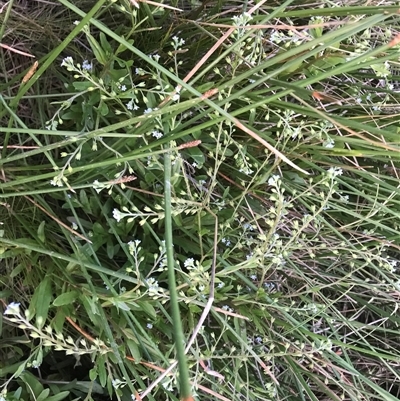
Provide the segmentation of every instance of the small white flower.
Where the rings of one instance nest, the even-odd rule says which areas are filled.
[[[119,389],[118,388],[120,384],[121,383],[119,379],[115,379],[113,380],[112,381],[112,385],[115,389]]]
[[[5,311],[4,310],[4,315],[19,315],[20,313],[20,303],[15,302],[11,302],[7,307]]]
[[[121,91],[126,91],[127,87],[126,89],[126,85],[122,85],[120,88]]]
[[[222,243],[223,243],[227,246],[229,247],[231,245],[231,241],[229,239],[223,238],[222,237],[222,241],[221,239]]]
[[[243,226],[244,230],[253,231],[254,231],[254,227],[250,224],[249,223],[245,223]]]
[[[257,275],[254,274],[249,277],[254,281],[257,280]]]
[[[133,100],[130,100],[126,105],[127,109],[130,110],[134,110],[134,106],[135,104]]]
[[[264,285],[264,287],[270,291],[274,290],[276,286],[273,282],[265,282]]]
[[[61,64],[61,66],[65,66],[68,67],[73,66],[74,62],[72,57],[68,56],[69,57],[64,58]]]
[[[218,288],[223,288],[224,287],[224,283],[222,282],[221,281],[218,285]]]
[[[147,114],[152,112],[154,110],[151,108],[147,108],[149,109],[144,110],[144,114]]]
[[[341,175],[343,174],[343,170],[341,168],[337,167],[332,167],[327,171],[328,177],[333,178],[339,175]]]
[[[175,49],[177,49],[184,45],[185,44],[185,40],[176,36],[173,36],[172,38],[173,42],[174,43],[172,43]]]
[[[155,130],[153,131],[152,132],[152,136],[156,138],[157,139],[161,139],[159,138],[163,137],[163,134],[160,132],[156,130]]]
[[[276,186],[277,184],[280,180],[280,176],[278,175],[273,175],[273,176],[269,178],[268,183],[268,185],[272,186]]]
[[[63,187],[63,185],[62,178],[59,176],[57,176],[53,178],[50,182],[50,183],[52,186]]]
[[[115,208],[113,211],[113,218],[119,222],[123,217],[121,213],[118,209]]]
[[[153,328],[153,324],[149,323],[148,322],[146,326],[148,329],[152,329]]]
[[[193,258],[189,258],[185,260],[184,265],[186,267],[193,267],[194,265],[194,260]]]
[[[33,369],[34,368],[38,369],[41,365],[41,363],[39,361],[35,360],[33,360],[31,365]]]
[[[87,71],[91,71],[93,69],[93,65],[88,60],[84,60],[82,64],[82,68]]]
[[[333,139],[329,139],[323,143],[323,145],[324,147],[329,149],[334,148],[335,144],[335,143]]]

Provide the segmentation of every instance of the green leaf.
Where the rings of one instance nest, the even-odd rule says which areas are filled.
[[[45,221],[42,221],[39,226],[37,230],[38,237],[41,242],[44,243],[45,243]]]
[[[86,393],[93,392],[91,393],[102,394],[104,393],[104,391],[100,384],[93,381],[89,382],[90,381],[77,381],[75,385],[75,388]]]
[[[95,381],[97,379],[98,375],[97,367],[96,366],[90,370],[89,373],[89,377],[91,381]]]
[[[86,81],[82,82],[73,82],[73,84],[74,88],[78,91],[84,91],[88,89],[89,88],[93,87],[93,83]],[[65,118],[64,116],[63,114],[63,118]]]
[[[199,147],[191,147],[193,148],[188,148],[187,151],[193,160],[200,166],[202,166],[203,165],[205,161],[205,157],[203,152],[202,151]]]
[[[97,325],[100,323],[99,320],[99,314],[98,307],[94,299],[88,297],[83,295],[82,294],[79,298],[84,306],[85,309],[88,316],[95,325]]]
[[[102,355],[97,358],[96,362],[98,370],[98,375],[100,383],[100,384],[103,388],[106,386],[107,380],[107,372],[105,366],[105,357]]]
[[[16,400],[19,400],[21,396],[22,391],[22,387],[19,387],[14,393],[13,395]]]
[[[202,309],[198,306],[194,304],[189,304],[189,308],[192,313],[201,313],[202,311]]]
[[[110,237],[107,241],[107,257],[108,255],[109,259],[113,259],[113,258],[115,254],[115,248],[113,243]]]
[[[36,324],[39,329],[43,327],[47,319],[48,312],[49,308],[52,298],[52,282],[50,276],[46,276],[41,282],[35,291],[30,304],[29,309],[31,316],[36,315]]]
[[[130,311],[130,309],[128,305],[124,302],[117,299],[113,299],[111,300],[114,306],[115,306],[119,309],[126,311]]]
[[[35,401],[45,401],[47,398],[50,392],[50,390],[51,389],[47,388],[45,389],[41,392],[37,398],[37,400]]]
[[[81,203],[83,207],[86,212],[91,213],[90,203],[85,190],[82,189],[79,193],[79,197],[80,203]]]
[[[10,278],[14,278],[20,274],[20,273],[26,269],[26,266],[23,261],[22,263],[21,263],[17,266],[10,272]]]
[[[99,105],[98,110],[101,116],[107,116],[108,112],[109,114],[109,109],[106,103],[104,102],[103,102]]]
[[[156,317],[156,313],[154,308],[149,302],[145,302],[137,301],[137,303],[140,309],[141,309],[148,315],[153,319],[157,318]]]
[[[98,41],[90,34],[86,33],[87,38],[94,55],[99,63],[104,66],[107,62],[107,58],[106,55]]]
[[[61,307],[57,309],[57,312],[55,316],[51,321],[51,325],[56,332],[58,333],[62,333],[65,321],[66,316],[69,315],[68,311],[68,307]]]
[[[102,32],[100,32],[100,42],[102,47],[105,51],[107,53],[111,55],[113,53],[112,48],[110,44],[107,39],[106,35]]]
[[[79,294],[77,291],[69,291],[71,292],[67,292],[60,295],[53,301],[53,305],[55,306],[59,306],[66,305],[73,303],[75,301]]]
[[[125,341],[129,349],[130,354],[134,359],[137,362],[141,360],[141,355],[138,346],[133,340],[129,339]]]
[[[69,391],[63,391],[55,395],[48,397],[46,401],[60,401],[66,398],[70,393]]]
[[[42,384],[39,381],[33,374],[28,371],[24,371],[20,376],[20,378],[29,388],[35,398],[36,398],[42,393],[44,389]]]
[[[117,55],[122,52],[123,52],[128,49],[127,48],[124,44],[120,43],[118,47],[116,51],[115,50],[115,55]],[[131,45],[135,42],[134,41],[133,39],[129,39],[125,41]],[[125,63],[125,60],[122,60],[120,61]],[[120,59],[117,59],[118,63]],[[121,67],[123,67],[122,65]]]

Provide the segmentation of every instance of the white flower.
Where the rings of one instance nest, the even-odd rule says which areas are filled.
[[[120,88],[121,91],[126,91],[127,87],[126,89],[126,85],[122,85]]]
[[[257,279],[257,275],[254,274],[249,277],[254,281]]]
[[[144,110],[144,114],[147,114],[152,112],[154,110],[151,108],[147,108],[149,109]]]
[[[73,66],[74,62],[72,57],[69,56],[69,57],[64,58],[61,64],[61,66],[65,66],[68,67]]]
[[[61,176],[57,175],[59,176],[54,177],[50,182],[50,183],[52,186],[63,187],[63,184]]]
[[[115,379],[113,380],[112,381],[112,385],[114,388],[118,388],[120,381],[121,380]]]
[[[31,365],[32,367],[37,369],[38,368],[42,365],[41,364],[39,361],[35,360],[33,360]]]
[[[185,44],[185,40],[176,36],[173,36],[172,38],[173,42],[174,43],[172,43],[175,49],[177,49]]]
[[[156,138],[156,139],[160,139],[163,135],[162,133],[156,130],[155,130],[153,131],[152,132],[152,136]]]
[[[185,260],[184,265],[186,267],[193,267],[194,265],[194,260],[193,258],[189,258]]]
[[[147,323],[146,327],[149,329],[152,329],[153,327],[153,325],[151,323]]]
[[[134,106],[135,104],[133,100],[130,100],[126,105],[127,109],[130,110],[134,110]]]
[[[88,60],[84,60],[82,64],[82,68],[85,70],[90,71],[93,69],[93,65]]]
[[[278,175],[273,175],[273,176],[269,178],[268,183],[268,185],[272,186],[276,186],[277,184],[280,180],[280,176]]]
[[[334,140],[333,139],[329,139],[327,140],[323,143],[323,145],[324,147],[329,149],[334,148],[335,144]]]
[[[245,223],[243,226],[244,230],[254,231],[254,229],[252,225],[248,223]]]
[[[113,211],[113,218],[119,222],[123,217],[123,216],[119,210],[115,208]]]
[[[222,243],[223,243],[227,246],[229,247],[231,245],[231,241],[229,239],[223,238],[222,237],[222,241],[221,239]]]
[[[264,287],[270,291],[273,291],[271,290],[275,289],[276,285],[272,282],[265,282],[264,285]]]
[[[20,307],[19,309],[20,303],[12,302],[7,306],[7,307],[5,311],[4,310],[4,315],[19,315],[20,313]]]
[[[327,172],[328,177],[333,178],[339,175],[341,175],[343,174],[343,170],[341,168],[337,167],[331,167]]]

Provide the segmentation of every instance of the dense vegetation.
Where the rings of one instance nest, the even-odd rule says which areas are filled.
[[[278,400],[282,401],[397,400],[399,396],[400,192],[400,155],[398,71],[400,50],[399,11],[395,1],[223,1],[219,0],[193,1],[73,0],[36,1],[12,0],[0,3],[0,268],[2,313],[0,317],[0,400],[46,401],[77,400]]]

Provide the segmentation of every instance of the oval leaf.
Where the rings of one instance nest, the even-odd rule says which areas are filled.
[[[79,295],[77,291],[69,291],[71,292],[67,292],[60,295],[54,300],[53,304],[54,306],[58,306],[67,305],[73,303]]]

